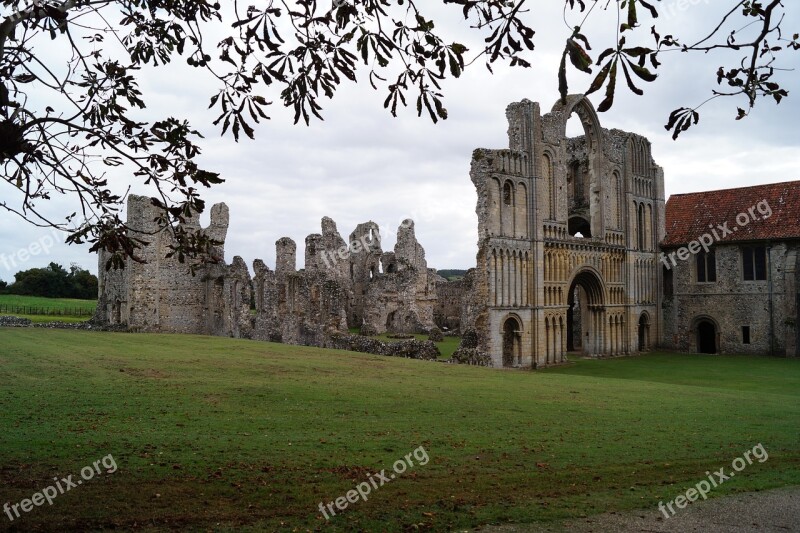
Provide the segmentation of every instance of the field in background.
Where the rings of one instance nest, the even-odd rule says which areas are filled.
[[[30,319],[36,322],[60,321],[71,322],[77,322],[90,319],[96,308],[96,300],[61,299],[30,296],[0,294],[0,315],[12,315]]]
[[[768,461],[754,464],[712,492],[710,496],[800,484],[800,360],[664,354],[604,361],[577,361],[574,365],[541,372],[496,370],[321,349],[201,336],[129,334],[0,328],[0,441],[3,502],[16,502],[111,453],[119,470],[92,479],[14,522],[22,529],[187,529],[292,531],[321,527],[333,531],[368,530],[454,530],[492,523],[549,521],[612,510],[651,508],[676,496],[760,443],[770,452]],[[325,523],[317,506],[334,500],[384,468],[390,474],[393,463],[422,445],[431,462],[415,466]]]

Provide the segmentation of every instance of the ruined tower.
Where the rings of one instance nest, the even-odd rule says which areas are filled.
[[[218,264],[204,266],[194,275],[190,272],[188,264],[180,263],[177,257],[166,257],[174,243],[173,233],[160,227],[155,221],[159,213],[149,197],[129,195],[127,205],[127,226],[131,235],[148,243],[136,252],[141,262],[127,259],[124,269],[107,271],[104,266],[108,257],[105,251],[99,252],[99,295],[95,319],[104,324],[125,324],[133,330],[184,333],[202,333],[229,336],[247,336],[249,303],[250,295],[249,275],[243,261],[237,257],[231,265],[224,264],[224,242],[227,234],[229,219],[228,207],[223,203],[211,207],[209,227],[202,229],[196,216],[186,221],[185,227],[201,230],[213,239],[223,243],[211,252]]]

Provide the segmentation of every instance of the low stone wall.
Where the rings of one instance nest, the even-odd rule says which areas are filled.
[[[340,334],[331,334],[324,347],[328,348],[346,350],[363,353],[428,360],[436,360],[440,355],[438,348],[433,341],[422,341],[413,339],[387,343],[376,339],[360,335]]]
[[[451,362],[461,364],[490,367],[493,366],[492,359],[490,355],[475,348],[459,348],[452,354]]]
[[[14,316],[0,316],[0,327],[31,327],[32,323],[30,319],[27,319]]]
[[[59,322],[33,323],[30,319],[13,316],[0,316],[0,327],[29,327],[51,329],[65,329],[84,330],[107,331],[128,331],[127,325],[99,325],[91,320],[83,322],[76,322],[72,323],[64,322]]]

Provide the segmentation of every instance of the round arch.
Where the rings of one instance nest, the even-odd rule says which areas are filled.
[[[603,237],[605,230],[605,209],[603,199],[605,188],[603,184],[603,178],[606,174],[604,148],[604,134],[594,106],[584,95],[569,95],[563,100],[558,100],[552,109],[552,113],[558,120],[558,131],[561,137],[566,137],[567,123],[573,114],[577,115],[581,122],[585,134],[587,153],[586,159],[588,175],[583,176],[583,167],[573,170],[574,187],[580,184],[580,195],[576,190],[572,193],[575,197],[569,198],[568,205],[572,202],[576,202],[574,208],[570,208],[568,215],[577,214],[581,211],[588,209],[585,214],[589,216],[589,226],[591,234],[596,237]]]
[[[515,313],[510,313],[505,316],[501,322],[501,330],[503,342],[502,351],[502,362],[504,367],[511,367],[521,365],[522,353],[522,344],[523,322],[519,316]]]
[[[602,277],[594,267],[586,265],[581,267],[574,273],[569,282],[569,289],[566,297],[568,306],[566,320],[567,351],[579,351],[585,355],[594,356],[604,355],[607,351],[604,334],[605,324],[605,291]]]
[[[650,328],[651,322],[649,313],[647,311],[643,311],[640,315],[638,322],[638,349],[640,352],[649,351],[650,347]]]
[[[690,334],[693,341],[694,353],[713,354],[720,353],[720,328],[718,323],[714,318],[709,315],[698,315],[692,320]]]
[[[590,221],[586,217],[578,215],[571,215],[568,220],[568,231],[570,235],[574,237],[579,233],[585,238],[592,238]]]
[[[605,300],[604,283],[601,274],[592,266],[585,265],[578,268],[570,280],[569,284],[571,293],[577,284],[579,285],[586,291],[589,305],[597,306],[601,306],[605,304]]]
[[[557,101],[552,108],[551,112],[560,114],[562,118],[562,122],[560,126],[561,135],[565,135],[567,122],[571,117],[573,113],[577,114],[582,123],[591,148],[597,152],[601,152],[603,148],[603,143],[602,130],[596,110],[590,100],[583,95],[568,95],[565,102],[561,100]]]

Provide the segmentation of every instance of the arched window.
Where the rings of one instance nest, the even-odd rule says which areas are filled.
[[[638,247],[639,250],[643,250],[645,243],[645,225],[644,208],[643,204],[638,205],[637,225]]]
[[[548,218],[552,221],[555,217],[555,185],[552,179],[552,167],[551,160],[548,154],[544,154],[542,158],[542,175],[544,183],[544,190],[546,193],[546,197],[548,201]]]
[[[506,182],[503,188],[503,200],[504,204],[508,206],[512,205],[513,199],[513,194],[512,187],[510,182]]]

